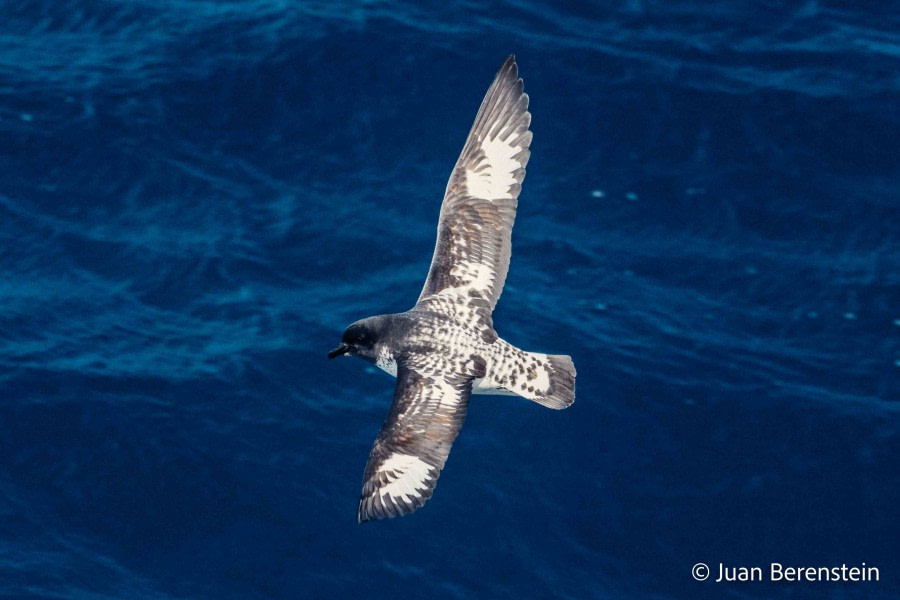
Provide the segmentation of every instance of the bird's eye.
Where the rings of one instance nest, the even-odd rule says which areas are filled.
[[[348,331],[345,337],[345,342],[355,346],[365,345],[367,337],[365,331],[358,329],[353,329],[355,330]]]

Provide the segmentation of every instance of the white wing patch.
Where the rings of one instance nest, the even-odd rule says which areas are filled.
[[[415,456],[401,453],[393,453],[388,458],[377,470],[385,474],[388,483],[377,490],[377,497],[386,494],[393,499],[402,499],[406,502],[410,502],[413,498],[422,498],[422,491],[430,488],[429,482],[435,479],[436,471],[431,465]]]
[[[462,286],[447,289],[440,292],[457,293],[471,289],[481,290],[486,289],[494,283],[495,278],[495,274],[492,268],[488,265],[480,263],[470,262],[461,262],[450,269],[452,274],[465,282]]]
[[[509,143],[510,139],[502,140],[498,138],[481,140],[481,148],[485,156],[474,170],[467,168],[465,173],[466,191],[469,196],[490,201],[501,199],[510,199],[514,197],[510,192],[513,185],[517,183],[514,173],[522,167],[522,162],[515,157],[524,149],[520,144],[514,146]]]

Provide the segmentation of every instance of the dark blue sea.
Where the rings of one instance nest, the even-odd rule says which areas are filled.
[[[252,600],[310,598],[887,599],[900,597],[900,12],[898,3],[835,0],[728,2],[378,2],[24,0],[0,3],[0,599]],[[531,100],[534,140],[513,237],[512,264],[493,322],[501,336],[528,350],[572,355],[578,371],[576,403],[559,413],[515,397],[476,396],[431,502],[410,517],[356,525],[356,510],[366,458],[392,399],[393,380],[360,360],[326,360],[348,322],[374,314],[403,311],[415,303],[428,269],[444,187],[487,86],[509,53],[515,53]],[[877,567],[879,581],[770,581],[770,563],[793,567]],[[763,581],[715,582],[720,566],[764,569]],[[695,581],[691,568],[702,561],[712,570],[707,581]]]

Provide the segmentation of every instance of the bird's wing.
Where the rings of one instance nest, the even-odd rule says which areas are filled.
[[[440,214],[436,245],[430,269],[419,302],[437,293],[454,293],[482,300],[489,315],[501,294],[507,276],[511,247],[511,232],[516,214],[517,202],[530,153],[531,133],[527,94],[523,93],[523,81],[519,78],[515,58],[511,55],[504,62],[485,96],[463,149],[448,182]]]
[[[398,364],[397,381],[393,401],[386,420],[371,450],[366,467],[358,512],[358,522],[408,514],[422,506],[432,495],[436,482],[450,452],[451,446],[464,422],[474,377],[469,375],[448,375],[441,373],[433,363],[400,360]]]

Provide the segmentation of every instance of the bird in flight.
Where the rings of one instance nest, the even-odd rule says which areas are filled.
[[[505,60],[485,96],[448,183],[440,213],[435,249],[425,285],[414,307],[404,313],[368,317],[347,326],[340,345],[328,354],[330,359],[342,355],[361,357],[397,378],[388,416],[371,450],[365,470],[357,522],[406,515],[420,508],[431,496],[454,440],[463,424],[471,394],[518,395],[552,409],[564,409],[574,402],[576,372],[570,356],[526,352],[501,339],[493,328],[492,313],[504,287],[510,261],[512,228],[532,138],[528,103],[513,55]]]

